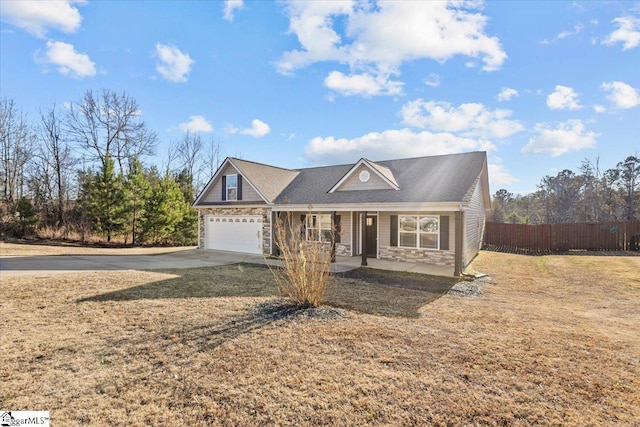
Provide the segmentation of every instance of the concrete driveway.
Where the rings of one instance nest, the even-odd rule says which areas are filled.
[[[0,257],[0,277],[78,272],[118,270],[149,270],[183,268],[193,268],[215,266],[244,262],[265,264],[265,260],[259,255],[252,255],[236,253],[193,249],[161,254],[149,255],[64,255],[13,257]]]

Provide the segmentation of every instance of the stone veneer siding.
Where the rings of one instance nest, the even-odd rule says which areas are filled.
[[[204,219],[206,215],[261,215],[263,219],[262,235],[263,241],[263,254],[270,254],[271,232],[271,211],[269,208],[247,207],[237,206],[239,207],[223,207],[199,208],[199,237],[198,248],[203,249],[205,246],[205,223]]]
[[[381,259],[404,262],[421,263],[426,263],[434,265],[449,266],[454,266],[455,262],[455,251],[430,250],[414,248],[406,248],[385,246],[387,247],[379,247],[379,258]]]

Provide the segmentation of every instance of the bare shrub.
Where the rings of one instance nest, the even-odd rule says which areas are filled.
[[[270,268],[281,293],[302,307],[315,307],[322,303],[329,278],[331,261],[330,242],[324,241],[307,241],[305,234],[304,223],[296,221],[289,212],[284,219],[280,218],[276,221],[274,229],[274,239],[279,250],[283,264],[281,268]]]

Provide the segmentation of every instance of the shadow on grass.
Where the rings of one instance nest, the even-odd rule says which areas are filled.
[[[447,293],[456,282],[455,278],[438,277],[412,273],[388,271],[360,268],[352,271],[332,275],[325,296],[325,305],[371,314],[398,317],[418,317],[418,309]],[[173,274],[177,277],[98,295],[80,300],[78,302],[122,301],[149,299],[184,298],[247,297],[275,297],[280,295],[270,270],[265,265],[243,264],[187,269],[161,270],[162,273]]]
[[[336,274],[326,293],[325,302],[330,305],[370,314],[397,317],[418,317],[420,308],[446,294],[458,280],[454,278],[424,275],[415,273],[390,271],[367,268],[360,268],[344,273]]]
[[[97,295],[79,300],[77,302],[104,301],[123,301],[149,299],[191,298],[234,297],[262,297],[279,296],[279,291],[267,266],[248,264],[234,264],[215,267],[207,267],[183,269],[154,270],[157,272],[175,275],[176,277]]]
[[[258,331],[275,322],[293,317],[302,313],[307,309],[296,305],[286,300],[276,299],[260,303],[250,309],[244,314],[230,319],[226,318],[222,321],[177,331],[173,334],[164,334],[163,338],[169,344],[177,339],[183,344],[203,350],[211,350],[246,333]]]
[[[113,338],[105,348],[105,352],[110,355],[114,348],[126,349],[128,357],[153,360],[155,363],[162,364],[169,360],[179,360],[185,357],[185,349],[196,349],[201,352],[212,350],[247,333],[257,332],[278,321],[304,315],[308,309],[295,305],[285,299],[273,299],[256,304],[248,308],[243,314],[219,317],[208,323],[190,327],[178,324],[167,325],[151,334],[146,333],[141,336],[132,336]]]

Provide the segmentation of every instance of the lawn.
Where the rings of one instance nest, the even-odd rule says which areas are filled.
[[[492,280],[479,297],[463,298],[444,294],[450,285],[412,276],[379,277],[389,273],[362,270],[335,278],[328,291],[328,306],[301,312],[278,298],[268,268],[247,265],[185,270],[83,273],[65,275],[3,278],[0,282],[0,336],[2,340],[0,408],[18,410],[50,410],[53,425],[174,425],[395,425],[637,425],[640,408],[640,257],[578,256],[525,256],[482,252],[472,265],[475,270],[490,274]]]

